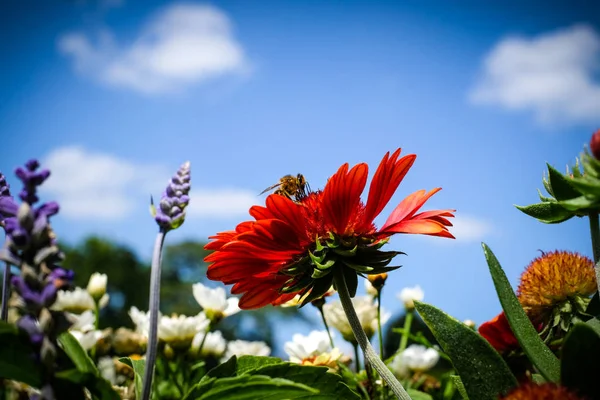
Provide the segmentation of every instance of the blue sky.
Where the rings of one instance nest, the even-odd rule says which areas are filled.
[[[479,242],[484,241],[493,249],[514,285],[525,266],[543,250],[566,249],[592,255],[585,219],[549,227],[527,217],[512,206],[535,203],[546,161],[562,170],[573,161],[600,123],[600,8],[593,1],[467,2],[381,2],[351,1],[170,3],[157,1],[10,1],[0,4],[0,57],[3,61],[0,79],[0,130],[4,149],[0,167],[6,174],[31,157],[39,158],[54,172],[43,193],[46,200],[57,199],[63,207],[54,224],[60,237],[72,243],[93,232],[129,244],[148,259],[156,228],[147,211],[150,194],[159,195],[167,179],[183,161],[191,160],[194,189],[187,222],[167,240],[202,239],[218,231],[230,229],[247,217],[248,206],[265,201],[257,194],[286,174],[304,173],[313,188],[320,188],[342,163],[368,162],[373,172],[384,153],[402,146],[404,154],[417,153],[418,159],[378,222],[382,223],[395,205],[414,190],[444,187],[424,208],[456,208],[455,241],[438,238],[400,236],[393,238],[389,247],[407,252],[384,293],[384,306],[394,312],[402,309],[395,295],[404,286],[422,285],[426,300],[459,318],[484,322],[500,310]]]

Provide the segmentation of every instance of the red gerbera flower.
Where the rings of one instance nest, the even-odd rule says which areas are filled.
[[[361,195],[366,185],[368,170],[367,164],[361,163],[350,169],[346,163],[329,179],[324,189],[295,199],[278,194],[268,195],[265,206],[252,206],[249,214],[256,220],[243,222],[233,231],[217,233],[204,248],[215,251],[204,259],[210,263],[207,274],[210,279],[233,285],[232,294],[242,294],[239,305],[243,309],[257,308],[270,304],[277,305],[289,300],[299,293],[311,293],[304,299],[305,304],[319,297],[331,287],[334,268],[343,268],[352,296],[356,290],[357,274],[379,274],[396,268],[387,266],[393,257],[401,252],[380,250],[390,236],[397,233],[411,233],[453,238],[447,228],[452,225],[447,218],[453,217],[454,210],[439,210],[417,213],[423,205],[439,188],[427,192],[423,190],[415,192],[402,201],[391,214],[381,229],[377,229],[373,222],[387,204],[415,160],[417,155],[409,155],[399,158],[401,149],[397,149],[390,157],[389,152],[385,155],[372,179],[366,204],[361,201]]]

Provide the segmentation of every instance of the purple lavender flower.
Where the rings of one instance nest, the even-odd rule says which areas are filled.
[[[153,202],[151,205],[151,212],[159,226],[162,230],[167,231],[177,228],[183,224],[185,217],[185,209],[189,203],[190,179],[191,181],[190,170],[190,162],[185,162],[171,179],[166,189],[161,198],[158,208],[155,208]]]

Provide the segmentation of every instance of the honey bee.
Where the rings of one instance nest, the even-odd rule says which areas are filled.
[[[307,196],[310,190],[308,183],[305,178],[302,174],[298,174],[295,177],[291,175],[286,175],[280,179],[278,183],[271,186],[267,188],[259,194],[263,194],[271,190],[276,189],[274,193],[288,197],[290,199],[297,201]]]

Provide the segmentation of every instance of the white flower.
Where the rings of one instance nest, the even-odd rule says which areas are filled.
[[[160,316],[158,323],[158,338],[175,348],[189,347],[194,337],[198,332],[205,331],[210,322],[203,313],[201,313],[192,317],[188,317],[183,315],[168,317],[170,316]]]
[[[368,279],[365,279],[364,281],[367,294],[371,295],[371,296],[375,297],[378,295],[378,291],[377,290]]]
[[[95,302],[89,292],[77,286],[73,291],[64,291],[62,290],[58,291],[56,300],[52,307],[53,310],[64,311],[79,314],[87,310],[95,310]],[[109,294],[104,294],[99,301],[99,308],[103,308],[108,304],[109,298]]]
[[[377,331],[377,306],[372,297],[368,296],[360,296],[352,299],[352,302],[362,327],[369,338]],[[339,300],[325,304],[323,308],[328,324],[336,328],[342,335],[345,340],[351,342],[355,342],[354,334]],[[381,307],[381,325],[385,324],[392,314],[386,312]]]
[[[289,356],[291,362],[306,365],[317,365],[335,367],[336,362],[342,355],[339,349],[336,347],[332,349],[330,344],[329,337],[326,331],[312,331],[307,337],[300,334],[294,334],[291,342],[285,342],[284,349]]]
[[[204,341],[201,351],[201,356],[205,357],[210,356],[217,358],[222,356],[226,349],[226,342],[219,330],[214,332],[208,332]],[[194,354],[198,352],[200,346],[204,338],[205,334],[204,332],[200,332],[195,335],[191,345],[191,350]]]
[[[90,331],[95,329],[95,322],[96,318],[94,312],[90,310],[88,310],[79,315],[71,313],[67,313],[68,318],[72,321],[72,326],[68,329],[84,332]]]
[[[401,291],[397,296],[403,303],[406,309],[410,310],[414,309],[414,301],[422,301],[424,298],[424,293],[420,286],[418,285],[412,288],[408,287],[401,290]]]
[[[269,356],[271,351],[270,347],[264,342],[260,341],[253,341],[236,340],[230,341],[227,345],[227,349],[225,355],[222,360],[225,361],[232,357],[234,354],[238,357],[244,355],[265,356]]]
[[[62,311],[67,311],[72,313],[79,314],[85,311],[95,309],[95,304],[93,299],[87,291],[79,287],[75,287],[73,291],[64,291],[62,290],[58,291],[56,300],[51,309]]]
[[[223,318],[234,314],[240,311],[238,304],[239,299],[235,297],[227,298],[225,291],[222,287],[210,288],[200,283],[192,285],[193,295],[196,300],[203,309],[204,312],[209,319],[214,322],[218,322]]]
[[[81,346],[84,350],[88,351],[95,346],[97,342],[102,336],[102,331],[98,330],[92,330],[85,333],[77,330],[71,330],[70,333],[77,339]]]
[[[87,291],[94,299],[99,300],[103,298],[106,293],[107,281],[107,274],[93,273],[90,278],[87,287]]]
[[[410,372],[424,372],[430,369],[436,365],[439,359],[439,352],[433,348],[428,348],[422,345],[412,344],[401,353],[394,358],[390,366],[394,372],[401,376],[406,376]]]
[[[135,332],[136,332],[146,337],[148,336],[149,324],[149,320],[150,316],[149,312],[145,312],[140,310],[136,307],[132,306],[129,311],[129,315],[135,326]],[[161,315],[159,312],[159,320]]]
[[[114,385],[117,383],[117,374],[116,369],[113,358],[109,356],[105,356],[100,358],[97,363],[98,369],[102,377]]]

